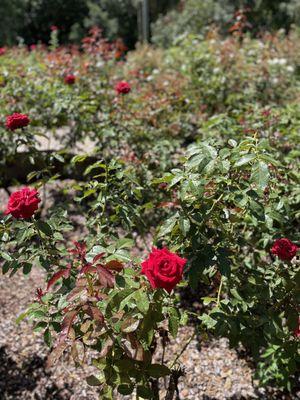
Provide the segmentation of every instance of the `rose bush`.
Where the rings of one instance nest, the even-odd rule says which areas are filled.
[[[168,377],[168,399],[174,398],[178,379],[182,373],[176,356],[172,362],[157,361],[157,353],[191,316],[196,324],[196,332],[208,332],[229,338],[231,346],[243,346],[252,356],[260,382],[293,390],[299,368],[299,263],[297,250],[299,246],[299,108],[298,101],[299,75],[297,58],[299,42],[297,33],[266,35],[260,39],[228,37],[225,41],[212,29],[205,39],[194,36],[181,37],[177,45],[165,51],[143,46],[127,56],[126,62],[120,61],[120,45],[106,42],[98,29],[93,29],[80,48],[59,48],[56,29],[52,33],[51,48],[38,45],[32,52],[21,46],[9,50],[1,57],[0,76],[1,121],[10,116],[9,126],[0,125],[0,180],[11,196],[0,223],[2,273],[29,273],[33,267],[41,267],[45,274],[45,285],[37,290],[37,299],[19,319],[28,318],[43,335],[51,350],[49,361],[54,363],[68,348],[77,362],[85,362],[79,351],[96,352],[93,362],[96,372],[87,382],[98,387],[102,398],[114,398],[116,391],[124,395],[136,392],[139,397],[159,399],[160,393],[159,379]],[[197,300],[203,308],[186,313],[179,301],[178,287],[187,291],[200,285]],[[51,135],[58,140],[60,148],[41,150],[41,138],[47,141]],[[71,88],[64,79],[70,71],[80,77]],[[93,143],[92,154],[85,154],[87,138]],[[12,191],[11,187],[19,183],[33,187]],[[54,205],[50,206],[49,188],[56,194]],[[12,118],[21,109],[24,115]],[[47,202],[40,202],[39,191]],[[67,185],[57,182],[69,178]],[[122,95],[130,93],[130,101]]]

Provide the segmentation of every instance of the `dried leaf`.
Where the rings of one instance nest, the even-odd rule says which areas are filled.
[[[62,354],[67,346],[66,340],[67,338],[73,322],[77,314],[77,310],[73,310],[68,312],[67,313],[62,322],[62,330],[60,335],[55,345],[53,350],[49,356],[47,362],[47,366],[50,367],[55,364]]]

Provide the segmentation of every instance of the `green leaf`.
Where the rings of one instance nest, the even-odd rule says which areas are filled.
[[[138,290],[134,293],[134,297],[137,303],[137,308],[144,314],[146,314],[148,312],[149,308],[149,301],[148,297],[143,288]]]
[[[177,336],[180,320],[180,313],[178,309],[172,307],[168,309],[169,317],[168,325],[170,333],[174,338]]]
[[[190,229],[190,220],[186,218],[187,219],[181,218],[179,221],[179,225],[180,229],[184,236],[186,236]]]
[[[52,336],[50,331],[49,328],[45,330],[44,335],[44,340],[48,347],[51,347],[52,345]]]
[[[137,389],[137,396],[139,396],[145,399],[151,399],[153,394],[152,395],[152,391],[149,387],[143,386],[138,386]]]
[[[168,219],[161,227],[158,235],[159,237],[163,237],[172,232],[173,229],[176,224],[177,220],[177,214],[171,218]]]
[[[252,170],[251,179],[250,177],[251,182],[255,184],[262,190],[264,190],[268,185],[269,180],[270,176],[269,170],[267,164],[261,161],[259,161],[259,162],[253,165]]]
[[[87,382],[89,386],[98,386],[102,385],[101,381],[93,375],[91,375],[86,378],[86,382]]]
[[[203,302],[203,303],[205,306],[210,304],[212,302],[217,302],[217,298],[205,297],[202,298]]]
[[[239,167],[243,165],[247,164],[254,160],[256,158],[256,154],[252,154],[251,152],[251,154],[247,154],[240,158],[234,165],[235,167]]]
[[[52,229],[46,222],[39,220],[35,222],[37,229],[44,233],[47,236],[51,236],[52,234]]]
[[[217,321],[216,321],[207,314],[204,314],[198,318],[206,325],[208,329],[212,329],[217,323]]]
[[[167,366],[159,364],[152,364],[148,367],[147,371],[150,376],[154,378],[158,378],[170,375],[171,371],[170,370]]]
[[[243,301],[243,299],[239,294],[236,288],[231,288],[233,289],[230,289],[231,294],[238,300],[241,301]]]
[[[32,268],[32,264],[28,263],[23,263],[23,273],[26,275],[30,273]]]
[[[129,395],[133,392],[134,386],[135,385],[126,384],[122,384],[118,386],[118,389],[117,389],[120,394],[125,395]]]
[[[4,257],[2,258],[8,261],[13,261],[13,259],[8,253],[1,251],[1,257]]]
[[[27,311],[25,312],[24,312],[19,315],[16,320],[16,324],[18,324],[26,318],[30,312],[31,311]]]

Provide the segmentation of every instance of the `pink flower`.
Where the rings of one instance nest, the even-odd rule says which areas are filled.
[[[186,259],[180,257],[176,254],[171,252],[166,248],[161,249],[153,248],[147,260],[142,263],[142,269],[141,273],[145,275],[148,279],[153,289],[154,288],[164,288],[170,293],[178,283],[182,280],[184,267],[187,261]]]
[[[4,55],[6,52],[6,48],[4,47],[0,47],[0,56]]]
[[[278,256],[281,260],[285,261],[289,261],[293,259],[295,256],[298,250],[298,246],[291,242],[289,239],[285,238],[281,238],[276,240],[272,248],[271,249],[271,253]]]
[[[29,117],[25,114],[15,113],[6,117],[6,125],[7,129],[14,131],[16,129],[26,127],[28,124],[29,126],[30,121]]]
[[[9,214],[16,218],[25,219],[32,217],[35,212],[38,208],[38,205],[41,200],[40,200],[38,191],[35,189],[30,189],[28,186],[22,189],[11,194],[7,206],[5,213],[6,215]]]
[[[122,82],[118,82],[115,86],[115,90],[119,95],[122,94],[127,94],[131,91],[131,87],[129,83],[124,81],[120,81]]]

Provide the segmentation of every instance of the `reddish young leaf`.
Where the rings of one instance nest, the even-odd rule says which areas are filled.
[[[95,273],[97,272],[97,268],[95,267],[90,263],[86,264],[80,271],[80,273],[84,274],[89,273]]]
[[[47,288],[46,290],[48,291],[52,285],[53,286],[61,277],[67,278],[71,275],[70,274],[71,269],[69,265],[66,269],[61,270],[54,274],[50,280],[48,281]]]
[[[111,270],[119,272],[123,270],[123,263],[117,260],[113,260],[109,261],[106,265],[105,263],[105,267]]]
[[[109,270],[105,268],[100,265],[97,265],[97,269],[99,280],[102,286],[109,288],[110,288],[114,287],[115,281],[115,279],[113,275]]]
[[[66,340],[70,331],[73,322],[76,316],[78,311],[77,310],[74,310],[67,312],[62,322],[62,330],[59,337],[58,338],[53,350],[49,356],[47,362],[47,366],[49,367],[55,364],[59,358],[60,358],[64,351],[67,346]]]
[[[91,318],[92,319],[98,322],[103,323],[104,321],[104,317],[100,310],[96,307],[89,304],[88,304],[84,306],[83,309]]]
[[[70,248],[69,253],[74,255],[79,256],[79,258],[81,262],[85,262],[86,255],[87,251],[87,246],[85,242],[80,243],[81,242],[76,242],[73,242],[75,249],[71,249]]]
[[[104,257],[105,253],[101,253],[97,255],[93,258],[93,262],[91,263],[95,264],[96,262]]]

